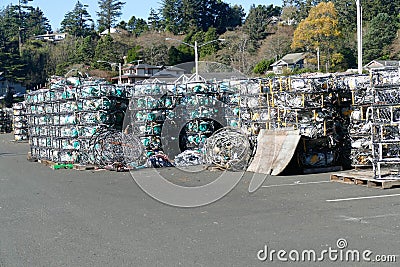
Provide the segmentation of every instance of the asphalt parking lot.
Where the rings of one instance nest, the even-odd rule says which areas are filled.
[[[258,191],[252,194],[247,191],[250,175],[246,175],[230,193],[215,203],[197,208],[178,208],[165,205],[151,198],[140,189],[128,172],[57,170],[53,170],[39,163],[27,162],[26,155],[29,145],[10,142],[12,135],[0,135],[0,266],[286,266],[293,263],[297,266],[397,266],[400,259],[400,188],[384,190],[329,182],[330,173],[306,175],[269,177]],[[190,186],[210,178],[216,172],[203,172],[199,174],[183,173],[171,168],[162,171],[170,172],[173,182]],[[371,262],[329,258],[324,250],[372,252],[368,256]],[[317,256],[324,255],[321,261],[306,260],[300,263],[290,259],[297,255],[292,251],[299,251],[300,256],[304,250],[316,251]],[[396,255],[397,263],[377,263],[375,255],[385,256]],[[271,250],[286,251],[279,261],[277,253],[261,262],[266,245],[270,256]],[[338,240],[345,242],[343,247],[338,248]],[[148,176],[149,170],[138,170]]]

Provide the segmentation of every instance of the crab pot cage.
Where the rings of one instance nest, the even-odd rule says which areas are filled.
[[[25,102],[19,102],[13,104],[13,120],[14,136],[14,140],[17,141],[27,141],[28,139],[28,123],[27,119],[26,112]]]
[[[5,109],[0,109],[0,133],[8,133],[12,132],[13,128],[12,130],[12,110],[11,110],[8,108],[3,108]]]
[[[55,78],[48,89],[33,91],[26,95],[25,103],[29,130],[29,140],[32,158],[49,160],[59,163],[69,163],[92,164],[103,166],[114,163],[116,159],[122,158],[122,152],[113,159],[106,150],[110,147],[104,144],[104,140],[113,141],[109,139],[99,138],[104,137],[105,133],[117,131],[121,132],[125,112],[129,101],[130,87],[110,85],[100,81],[90,80],[79,80],[77,77],[75,82],[62,78]]]

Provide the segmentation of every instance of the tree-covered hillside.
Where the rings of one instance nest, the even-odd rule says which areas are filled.
[[[137,18],[133,13],[129,21],[120,21],[121,10],[125,3],[117,0],[98,0],[97,21],[89,14],[87,6],[81,1],[74,2],[61,23],[60,31],[67,34],[64,40],[56,42],[37,40],[36,36],[52,32],[48,19],[41,9],[29,6],[29,1],[21,0],[21,6],[9,5],[0,10],[0,72],[9,79],[21,81],[30,89],[45,83],[48,76],[55,74],[61,75],[74,68],[81,68],[92,73],[113,75],[114,67],[97,61],[105,61],[119,63],[133,62],[137,60],[156,65],[171,65],[194,60],[194,52],[191,47],[176,41],[167,41],[166,38],[177,39],[190,44],[196,42],[202,44],[222,37],[225,42],[215,42],[202,46],[199,52],[200,60],[210,60],[230,65],[248,75],[262,75],[268,70],[271,63],[290,52],[309,52],[309,70],[315,70],[316,50],[319,49],[321,56],[322,71],[340,71],[356,67],[356,2],[352,0],[283,0],[283,6],[264,5],[252,6],[246,15],[241,5],[227,4],[222,0],[161,0],[161,9],[150,8],[148,20]],[[400,59],[400,47],[398,35],[400,19],[400,0],[361,0],[363,10],[364,64],[374,59]],[[119,28],[119,34],[110,34],[100,35],[101,31]]]

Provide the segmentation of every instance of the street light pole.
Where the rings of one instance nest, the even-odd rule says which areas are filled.
[[[357,38],[358,56],[358,73],[361,74],[362,74],[362,9],[361,5],[360,0],[356,0],[357,12]]]
[[[197,82],[199,79],[198,61],[198,45],[196,40],[194,45],[195,59],[195,78]]]
[[[211,43],[219,41],[225,41],[225,39],[217,39],[210,41],[207,42],[200,45],[199,46],[196,40],[194,44],[194,45],[184,42],[178,39],[171,38],[167,38],[164,40],[173,40],[179,42],[188,46],[194,48],[195,56],[195,77],[196,81],[199,81],[199,72],[198,61],[199,63],[198,56],[198,48]]]
[[[118,83],[119,85],[122,84],[122,65],[120,61],[119,66],[119,79]]]

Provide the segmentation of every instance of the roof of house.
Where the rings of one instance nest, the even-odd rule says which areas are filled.
[[[161,69],[162,67],[146,64],[139,64],[137,65],[132,65],[125,68],[124,69],[124,70],[131,69]]]
[[[400,65],[400,61],[396,60],[372,60],[372,61],[365,65],[364,68],[370,69],[371,68],[390,67],[399,67]]]
[[[286,65],[290,65],[295,64],[305,58],[305,53],[292,53],[286,55],[281,59],[277,61],[272,64],[271,65],[271,66]]]
[[[174,66],[165,66],[165,70],[174,71],[184,71],[184,69]]]

